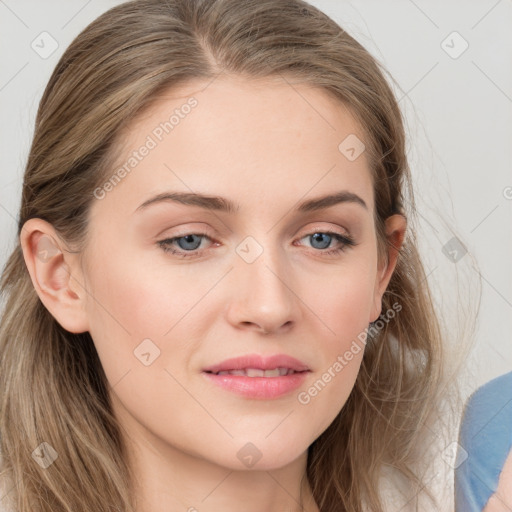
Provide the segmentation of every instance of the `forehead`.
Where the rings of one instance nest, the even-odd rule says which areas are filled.
[[[119,138],[119,157],[110,177],[123,167],[122,178],[108,195],[109,201],[117,201],[119,208],[137,206],[148,196],[168,189],[219,195],[236,199],[238,203],[261,207],[320,195],[344,188],[364,197],[369,207],[373,208],[372,181],[364,146],[365,134],[346,106],[322,89],[280,78],[260,80],[222,76],[208,82],[196,81],[169,90],[162,94],[140,115],[125,128]]]

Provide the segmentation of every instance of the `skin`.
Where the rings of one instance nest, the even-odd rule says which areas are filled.
[[[510,452],[506,460],[499,479],[498,486],[495,493],[491,497],[482,512],[508,512],[512,511],[512,452]]]
[[[381,312],[381,299],[391,277],[407,225],[400,214],[387,219],[386,230],[390,243],[388,261],[378,262],[372,181],[365,153],[351,162],[337,148],[350,133],[364,141],[363,132],[345,107],[319,89],[277,80],[251,81],[237,77],[221,77],[210,83],[191,83],[169,92],[126,129],[122,162],[141,145],[156,126],[193,95],[199,103],[104,199],[92,201],[88,244],[81,254],[71,254],[50,224],[40,219],[30,219],[21,233],[22,248],[34,286],[45,306],[63,327],[71,332],[90,331],[109,382],[114,409],[130,446],[130,462],[137,477],[138,511],[299,511],[302,491],[304,511],[318,511],[307,484],[301,485],[309,446],[330,424],[345,404],[360,368],[362,350],[306,406],[297,400],[298,391],[309,389]],[[203,367],[243,354],[288,354],[306,363],[310,371],[302,388],[278,399],[260,400],[239,396],[211,384],[202,373]],[[170,202],[160,202],[134,214],[139,204],[161,192],[172,190],[222,196],[239,204],[239,211],[230,213]],[[183,259],[163,251],[157,241],[204,231],[210,237],[202,240],[198,258]],[[298,202],[343,190],[359,195],[368,207],[349,201],[306,214],[292,211]],[[329,257],[325,251],[342,245],[333,238],[328,249],[321,249],[309,235],[326,230],[352,236],[357,244]],[[253,263],[247,263],[235,250],[248,235],[254,238],[264,251]],[[147,337],[160,349],[160,355],[147,367],[133,353]],[[262,458],[249,469],[236,455],[248,443],[254,444]],[[50,258],[41,261],[36,252],[47,243],[55,246]]]

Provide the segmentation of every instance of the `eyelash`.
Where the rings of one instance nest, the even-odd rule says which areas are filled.
[[[338,247],[333,249],[318,249],[314,251],[326,256],[335,256],[348,249],[349,248],[357,245],[352,237],[345,235],[340,235],[339,233],[331,231],[316,231],[305,235],[300,239],[319,233],[328,235],[342,244]],[[159,241],[157,243],[165,253],[169,253],[184,259],[198,257],[202,255],[199,249],[195,249],[194,251],[185,251],[173,249],[171,244],[180,239],[190,235],[194,235],[211,239],[206,233],[188,233],[187,234]]]

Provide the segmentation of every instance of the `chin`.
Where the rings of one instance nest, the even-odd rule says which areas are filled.
[[[267,471],[276,470],[283,468],[292,463],[301,457],[306,457],[309,445],[306,441],[300,444],[292,435],[285,438],[277,436],[271,443],[263,434],[260,438],[254,438],[251,440],[247,438],[233,441],[234,447],[229,449],[234,456],[226,458],[225,451],[216,463],[232,470]]]

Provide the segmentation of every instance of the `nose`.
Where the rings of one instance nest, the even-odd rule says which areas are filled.
[[[293,282],[293,273],[284,256],[277,250],[272,250],[265,248],[260,256],[251,264],[238,257],[232,276],[234,289],[231,295],[227,315],[228,320],[235,328],[250,330],[263,334],[275,334],[284,332],[289,330],[297,323],[301,316],[300,303],[296,290],[297,284]]]

